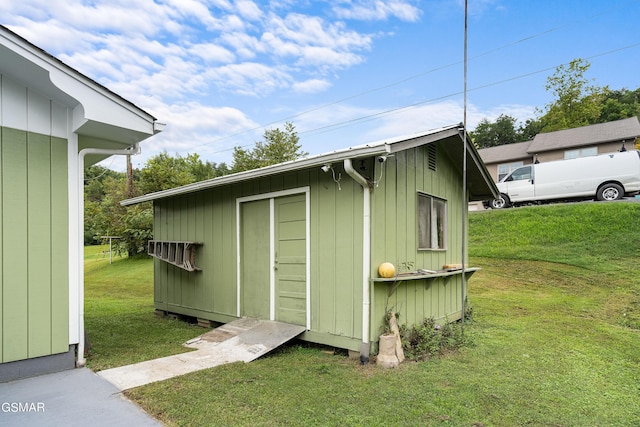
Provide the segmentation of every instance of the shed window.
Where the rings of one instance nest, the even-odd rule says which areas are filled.
[[[418,192],[418,249],[424,250],[431,249],[445,249],[446,245],[446,214],[447,204],[446,200],[441,199]]]

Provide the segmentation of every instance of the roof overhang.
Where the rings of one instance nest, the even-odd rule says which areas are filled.
[[[107,148],[122,149],[131,147],[162,130],[162,126],[156,122],[155,117],[49,54],[3,26],[0,26],[0,73],[34,91],[71,111],[70,130],[78,135],[79,148]],[[88,159],[88,163],[100,160],[100,155]]]
[[[215,178],[163,191],[152,193],[122,201],[121,204],[125,206],[172,197],[260,178],[342,162],[346,159],[358,159],[389,154],[431,143],[442,141],[442,146],[453,160],[459,159],[459,170],[462,174],[462,149],[463,128],[459,125],[448,127],[412,135],[394,138],[308,157],[292,161]],[[468,187],[472,200],[487,200],[497,197],[498,191],[490,175],[472,144],[467,142],[467,166]]]

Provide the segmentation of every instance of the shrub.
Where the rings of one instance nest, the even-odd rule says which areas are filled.
[[[452,323],[446,322],[442,325],[438,324],[434,318],[426,318],[419,324],[408,326],[405,324],[400,326],[400,332],[405,358],[413,360],[424,360],[459,348],[471,342],[469,336],[463,332],[463,327],[461,322]]]

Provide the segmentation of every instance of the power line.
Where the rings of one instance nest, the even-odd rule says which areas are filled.
[[[215,140],[200,144],[199,146],[209,145],[265,128],[269,126],[287,121],[363,96],[390,88],[424,76],[462,64],[462,61],[455,61],[393,82],[345,97],[329,103],[264,124],[215,139]],[[637,1],[632,0],[619,7],[611,8],[590,16],[582,20],[578,20],[567,24],[554,27],[473,56],[469,60],[474,60],[487,56],[516,45],[565,29],[606,14],[612,11],[624,8]],[[313,129],[298,132],[298,134],[306,134],[318,132],[323,134],[327,129],[340,128],[361,121],[370,120],[375,117],[392,113],[424,104],[460,95],[462,91],[450,94],[366,116],[328,125]],[[557,68],[557,66],[547,68],[518,76],[491,83],[468,90],[475,91],[500,84],[537,74]],[[586,59],[595,58],[637,46],[639,44],[636,44],[594,55]],[[213,154],[232,151],[234,147],[214,151]],[[243,148],[255,145],[255,143],[247,143],[238,147]]]
[[[308,130],[298,132],[299,134],[316,133],[323,133],[333,129],[335,127],[336,129],[382,116],[392,114],[418,106],[442,100],[463,94],[463,91],[456,92],[403,106],[348,120]],[[473,92],[509,82],[517,80],[557,69],[558,66],[553,66],[497,81],[478,86],[467,90],[469,92]],[[596,58],[628,49],[640,46],[640,42],[635,44],[586,57],[587,60]],[[561,64],[562,65],[569,65],[569,63]]]

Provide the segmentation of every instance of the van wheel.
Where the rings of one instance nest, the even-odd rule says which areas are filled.
[[[602,201],[608,201],[617,200],[621,199],[624,195],[624,189],[619,185],[614,183],[610,183],[601,186],[597,192],[597,200]]]
[[[510,205],[509,197],[504,194],[500,194],[498,198],[491,200],[490,205],[492,209],[499,209],[508,208]]]

